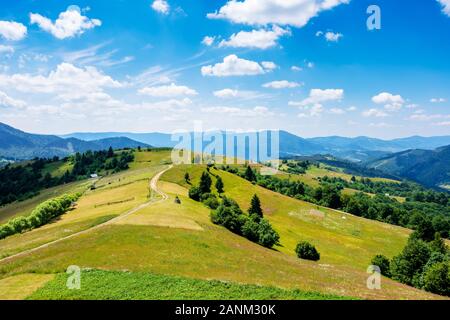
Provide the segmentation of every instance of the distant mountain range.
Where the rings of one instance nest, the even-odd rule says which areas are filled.
[[[361,137],[351,138],[335,136],[326,137],[310,138],[305,139],[285,131],[280,131],[280,152],[281,156],[287,156],[325,154],[330,154],[334,156],[353,161],[369,161],[389,154],[414,148],[418,148],[432,150],[443,146],[450,145],[450,136],[428,137],[415,136],[411,137],[391,140],[385,140],[367,137]],[[118,132],[107,132],[105,133],[74,133],[60,136],[64,138],[76,138],[81,140],[90,141],[107,138],[118,137],[126,137],[133,140],[149,144],[158,147],[173,147],[177,142],[171,141],[171,135],[163,133],[140,133]],[[246,134],[232,134],[234,135],[244,135]]]
[[[391,176],[402,177],[419,182],[427,186],[434,187],[450,182],[450,136],[430,137],[415,136],[401,139],[387,140],[365,137],[348,138],[336,136],[305,139],[285,131],[279,131],[280,156],[284,158],[300,156],[330,155],[336,158],[359,163],[359,167],[373,169]],[[0,123],[0,158],[21,160],[37,157],[67,156],[71,153],[106,149],[111,146],[115,149],[123,148],[148,147],[173,147],[178,143],[171,140],[172,135],[164,133],[139,133],[117,132],[93,133],[75,133],[61,136],[32,134],[21,131],[7,125]],[[232,133],[216,132],[226,139],[240,139],[244,142],[249,133]],[[259,138],[268,131],[258,132]],[[247,146],[244,155],[249,154]]]
[[[443,184],[450,185],[450,145],[432,150],[414,149],[396,153],[368,163],[367,167],[376,169],[394,175],[410,179],[430,187],[442,186]]]
[[[75,138],[63,138],[53,135],[46,135],[32,134],[24,132],[2,123],[0,123],[0,157],[10,159],[22,160],[29,159],[36,157],[51,157],[55,156],[64,157],[75,152],[84,152],[88,150],[94,151],[108,149],[110,146],[115,149],[126,148],[124,147],[134,148],[139,146],[144,147],[148,147],[151,145],[135,141],[126,137],[115,137],[86,141]]]

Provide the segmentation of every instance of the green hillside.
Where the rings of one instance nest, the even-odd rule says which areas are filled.
[[[280,235],[281,245],[272,250],[262,247],[212,223],[209,216],[210,211],[205,205],[187,198],[188,185],[183,177],[187,171],[195,185],[205,166],[170,166],[170,151],[135,152],[135,157],[128,170],[106,176],[98,181],[95,189],[89,189],[78,201],[76,207],[53,222],[37,229],[0,240],[0,285],[0,292],[11,292],[10,296],[4,294],[1,298],[62,299],[80,298],[85,299],[117,298],[117,291],[107,285],[108,279],[116,279],[123,290],[131,291],[128,298],[137,299],[155,298],[159,291],[138,289],[165,283],[170,289],[163,298],[169,299],[186,298],[193,287],[199,290],[192,298],[215,298],[238,299],[242,297],[260,299],[333,299],[338,296],[365,299],[436,299],[441,297],[383,278],[381,290],[369,290],[366,285],[367,275],[366,270],[372,257],[379,252],[391,258],[402,250],[410,231],[406,229],[357,217],[290,198],[257,186],[230,173],[212,169],[212,173],[222,176],[225,186],[225,194],[237,200],[242,208],[247,209],[251,196],[256,193],[261,199],[265,215]],[[71,265],[103,271],[82,272],[82,283],[89,285],[79,292],[71,293],[61,289],[64,283],[66,268]],[[299,240],[307,240],[315,244],[321,254],[321,261],[315,262],[297,259],[293,250]],[[149,188],[150,180],[156,183],[160,173],[168,169],[157,182],[158,193]],[[180,198],[181,204],[174,203],[176,195]],[[182,280],[185,286],[175,284]]]

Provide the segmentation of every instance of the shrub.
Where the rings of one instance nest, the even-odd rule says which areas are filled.
[[[383,255],[377,255],[372,259],[371,264],[379,267],[380,269],[381,274],[387,277],[390,277],[390,262],[388,258]]]
[[[428,291],[438,294],[443,295],[450,296],[450,270],[448,262],[440,262],[432,266],[424,273],[423,278],[424,285],[423,288]]]
[[[254,220],[248,217],[242,228],[242,233],[244,237],[253,242],[259,242],[259,224]]]
[[[414,277],[421,274],[425,265],[428,261],[430,257],[431,253],[429,246],[423,241],[414,237],[410,237],[407,244],[403,250],[398,256],[394,257],[390,266],[390,270],[392,278],[406,284],[411,285]]]
[[[203,172],[200,179],[199,188],[201,193],[210,193],[211,191],[211,187],[212,181],[210,176],[208,172]]]
[[[268,248],[272,248],[274,245],[279,244],[279,235],[272,227],[268,220],[264,219],[260,219],[262,220],[259,222],[258,233],[258,243],[263,246]]]
[[[195,186],[194,186],[189,189],[189,197],[194,200],[199,202],[202,194],[199,187]]]
[[[220,176],[218,176],[216,181],[215,186],[217,190],[218,193],[220,194],[224,192],[224,185],[223,181]]]
[[[217,209],[219,205],[219,202],[214,194],[210,194],[210,193],[208,194],[203,194],[201,197],[203,203],[207,206],[212,209]]]
[[[299,258],[309,260],[316,261],[320,260],[320,255],[316,248],[311,244],[309,242],[303,241],[298,243],[295,251],[297,255]]]

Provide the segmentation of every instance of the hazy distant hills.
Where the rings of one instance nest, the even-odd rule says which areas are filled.
[[[336,136],[313,138],[302,138],[285,131],[280,131],[280,155],[285,156],[325,154],[330,154],[342,158],[354,161],[369,161],[393,153],[415,148],[419,148],[432,150],[442,146],[450,145],[450,136],[434,137],[423,137],[417,136],[391,140],[387,140],[365,137],[348,138]],[[116,137],[126,137],[133,140],[149,144],[158,147],[173,147],[177,143],[171,140],[171,135],[162,133],[140,133],[118,132],[107,132],[105,133],[75,133],[62,136],[64,138],[76,138],[81,140],[90,141],[107,138]],[[232,134],[238,136],[243,134]]]
[[[401,152],[390,155],[369,163],[367,166],[387,173],[417,181],[427,186],[433,187],[445,184],[450,184],[450,145],[432,150],[414,149]]]
[[[150,145],[124,137],[115,137],[104,139],[100,139],[92,141],[85,141],[74,138],[69,138],[65,139],[54,135],[46,135],[32,134],[21,131],[0,122],[0,157],[19,160],[30,159],[36,157],[51,157],[55,156],[64,157],[75,152],[83,152],[89,150],[104,150],[111,146],[115,149],[126,148],[124,147],[134,148],[138,146],[149,147]]]

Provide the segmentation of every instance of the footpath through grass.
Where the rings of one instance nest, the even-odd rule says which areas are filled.
[[[81,272],[81,290],[69,290],[66,285],[68,274],[59,274],[52,280],[32,294],[28,299],[70,300],[74,299],[81,300],[181,300],[199,299],[208,300],[247,300],[326,300],[351,299],[343,297],[312,292],[308,292],[297,290],[288,290],[265,286],[247,285],[225,282],[201,280],[147,273],[139,273],[91,270]]]

